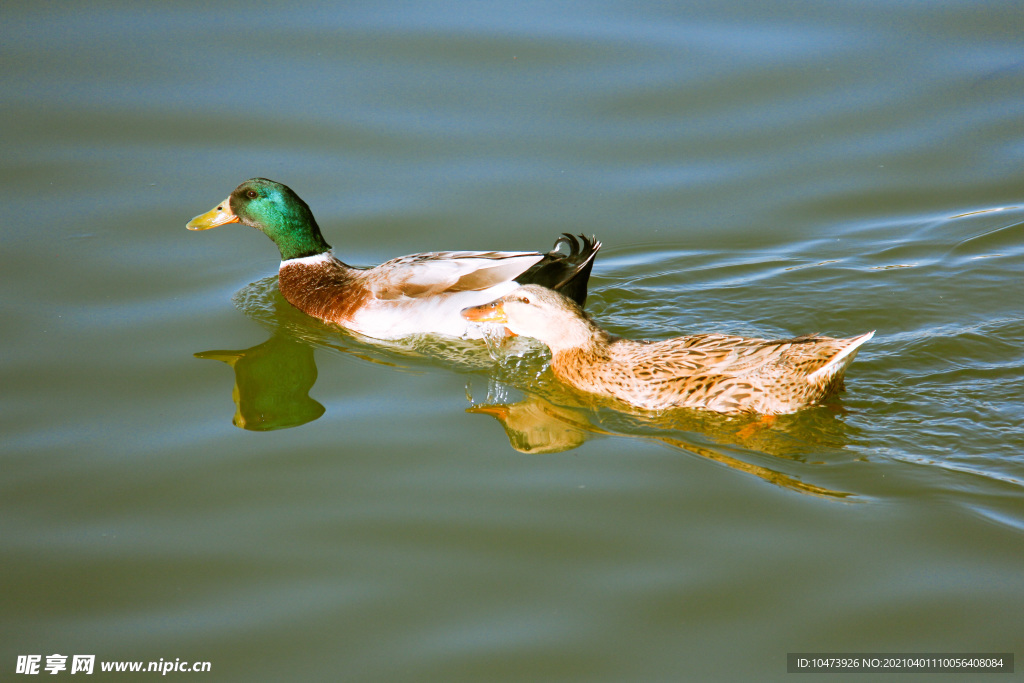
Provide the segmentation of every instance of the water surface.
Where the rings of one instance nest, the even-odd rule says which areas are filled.
[[[1024,364],[1021,44],[1018,8],[1002,2],[890,2],[638,6],[631,4],[288,3],[202,5],[5,3],[0,33],[4,206],[0,355],[2,667],[11,672],[19,654],[95,654],[98,660],[209,660],[211,680],[645,680],[785,678],[786,652],[1014,652],[1022,634],[1024,535]],[[590,405],[552,380],[542,352],[528,349],[496,365],[484,347],[435,340],[382,347],[295,313],[275,291],[276,250],[263,235],[236,225],[193,234],[183,224],[256,174],[290,184],[310,205],[339,256],[356,265],[434,249],[547,249],[560,232],[595,234],[605,243],[593,272],[588,310],[613,332],[643,339],[706,331],[772,336],[877,333],[848,372],[846,393],[833,405],[764,423],[699,414],[652,420]]]

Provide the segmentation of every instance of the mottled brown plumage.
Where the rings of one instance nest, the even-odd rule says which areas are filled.
[[[729,414],[737,413],[786,414],[818,403],[842,388],[843,374],[856,355],[859,346],[873,337],[873,331],[847,340],[811,335],[781,340],[773,340],[717,334],[701,334],[651,342],[614,338],[595,323],[574,303],[554,291],[530,285],[523,287],[488,304],[463,310],[467,320],[502,323],[514,333],[539,339],[552,350],[551,370],[561,380],[578,389],[616,399],[646,410],[657,411],[675,408],[701,408]]]

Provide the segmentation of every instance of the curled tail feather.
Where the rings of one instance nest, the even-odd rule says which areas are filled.
[[[817,384],[823,384],[827,383],[837,376],[842,375],[855,358],[860,347],[874,336],[875,330],[850,339],[848,344],[831,358],[824,366],[807,376],[808,383]]]

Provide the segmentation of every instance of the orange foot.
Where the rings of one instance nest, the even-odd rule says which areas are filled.
[[[760,430],[764,428],[770,428],[776,420],[776,415],[761,415],[758,420],[749,424],[741,429],[737,433],[737,437],[741,439],[748,439],[754,436]]]

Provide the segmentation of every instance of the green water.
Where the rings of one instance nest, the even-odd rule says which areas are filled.
[[[20,655],[95,654],[97,661],[210,661],[211,672],[169,676],[207,680],[638,681],[786,679],[787,652],[1024,652],[1024,408],[1024,242],[1021,11],[1012,2],[853,3],[523,4],[358,3],[314,4],[6,3],[0,11],[0,177],[4,181],[0,311],[0,671],[12,678]],[[183,225],[256,174],[289,184],[309,203],[335,252],[348,263],[373,264],[401,254],[444,249],[546,250],[561,232],[596,234],[604,243],[592,275],[588,310],[612,332],[642,339],[711,331],[771,336],[819,332],[840,337],[878,330],[847,374],[847,391],[836,405],[762,423],[698,415],[655,421],[588,406],[555,383],[536,350],[495,363],[482,346],[438,341],[386,347],[353,338],[294,312],[275,291],[276,249],[262,234],[237,225],[194,234]]]

